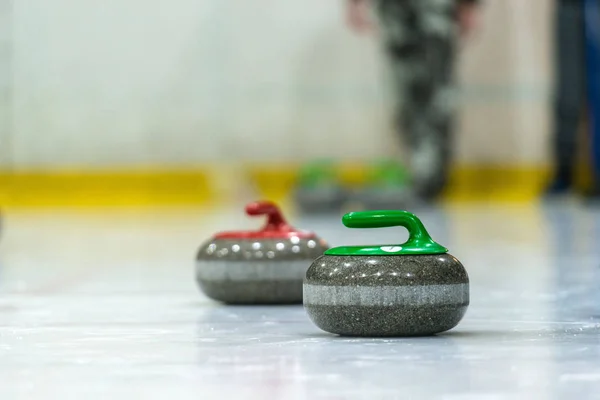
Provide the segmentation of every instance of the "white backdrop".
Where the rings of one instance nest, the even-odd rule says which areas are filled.
[[[14,0],[12,10],[0,7],[3,19],[8,21],[0,31],[0,73],[4,82],[0,118],[0,166],[19,168],[197,164],[224,159],[282,161],[329,155],[342,158],[358,158],[395,153],[389,126],[383,63],[375,38],[357,37],[344,27],[341,0],[154,0]],[[460,162],[541,163],[545,160],[548,131],[547,101],[549,96],[551,0],[486,0],[483,30],[464,47],[459,74],[464,86],[464,108],[456,147]]]

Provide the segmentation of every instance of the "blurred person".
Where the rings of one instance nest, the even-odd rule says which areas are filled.
[[[347,19],[350,26],[359,33],[373,30],[371,15],[372,10],[378,16],[383,44],[391,66],[393,80],[395,129],[402,134],[409,149],[410,158],[409,162],[414,188],[419,197],[429,199],[437,197],[445,186],[448,179],[456,107],[454,95],[454,67],[459,39],[470,34],[478,26],[479,0],[347,0]]]
[[[547,196],[566,194],[572,190],[574,185],[574,174],[577,161],[578,134],[581,118],[586,102],[586,60],[585,5],[583,0],[557,0],[554,25],[555,47],[554,109],[553,134],[552,138],[554,169],[551,182],[546,191]],[[592,191],[588,195],[596,196],[600,194],[597,190],[600,186],[598,182],[594,182]]]
[[[577,0],[558,0],[555,11],[555,61],[556,66],[554,88],[553,155],[554,167],[552,181],[547,190],[548,195],[562,194],[570,191],[573,185],[574,173],[576,160],[577,134],[585,97],[585,51],[584,8],[583,1]]]

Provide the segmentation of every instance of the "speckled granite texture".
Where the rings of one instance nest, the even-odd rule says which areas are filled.
[[[229,304],[250,305],[287,304],[298,304],[302,303],[302,284],[297,280],[279,281],[281,280],[274,280],[270,281],[238,282],[224,281],[220,282],[198,281],[202,290],[206,295],[214,300]]]
[[[308,306],[307,310],[312,321],[321,329],[328,332],[345,336],[384,337],[429,336],[449,330],[456,326],[465,314],[467,306],[456,306],[446,307],[442,306],[428,307],[396,307],[392,306],[380,307],[346,306]]]
[[[447,253],[434,255],[368,256],[321,256],[313,263],[307,272],[304,287],[304,305],[312,321],[323,330],[341,335],[358,336],[419,336],[439,333],[454,328],[463,317],[469,304],[469,279],[464,267],[457,259]]]
[[[234,304],[282,304],[302,302],[302,282],[307,269],[313,260],[323,254],[327,247],[327,242],[317,238],[301,238],[294,236],[286,239],[214,239],[204,244],[198,252],[196,268],[196,279],[202,291],[209,297],[218,301]]]

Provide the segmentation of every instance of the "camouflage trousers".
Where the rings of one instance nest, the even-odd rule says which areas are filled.
[[[417,193],[424,197],[434,197],[445,187],[448,177],[452,146],[452,134],[455,110],[455,101],[453,80],[457,33],[456,12],[456,0],[376,0],[375,5],[380,22],[385,49],[390,61],[392,72],[392,89],[395,99],[395,121],[397,129],[409,149],[409,164]]]

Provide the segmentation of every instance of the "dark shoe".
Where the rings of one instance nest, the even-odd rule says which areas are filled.
[[[545,189],[543,196],[546,197],[550,197],[563,196],[571,193],[572,189],[572,183],[564,180],[556,179]]]
[[[600,184],[595,184],[589,189],[583,192],[583,198],[586,203],[589,203],[600,204]]]

